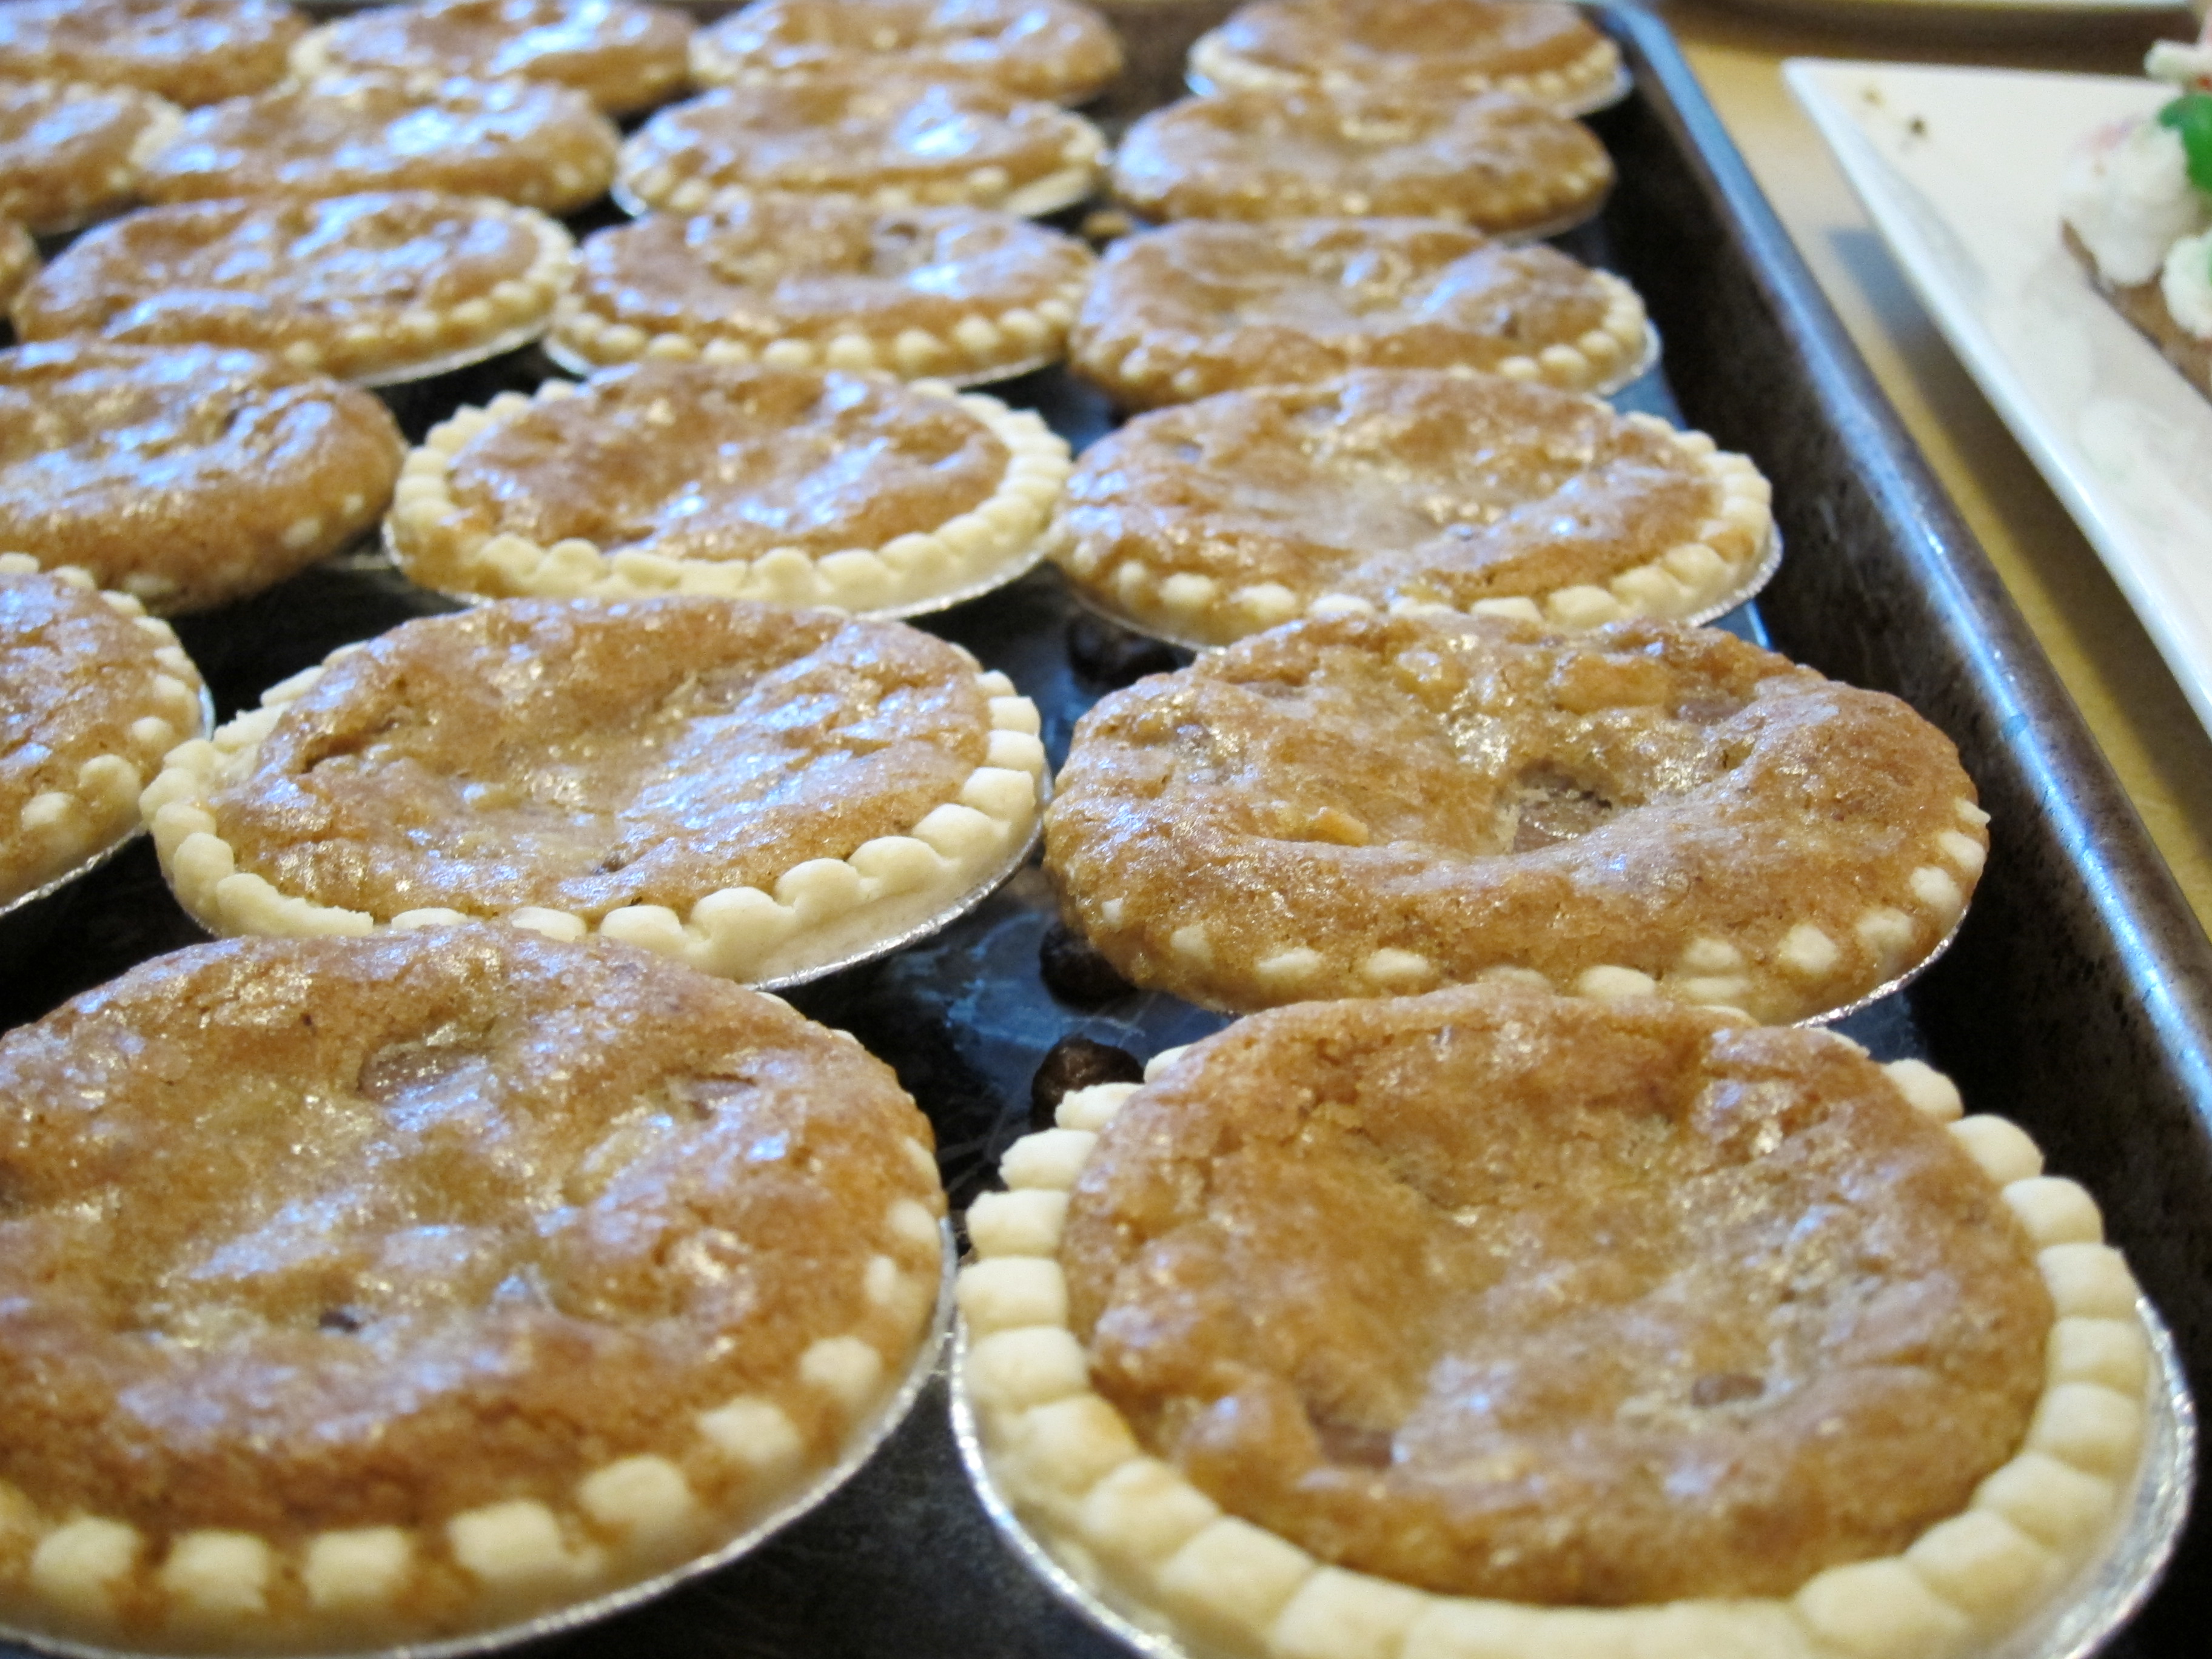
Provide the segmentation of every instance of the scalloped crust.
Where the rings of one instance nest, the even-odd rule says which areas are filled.
[[[218,788],[252,770],[261,743],[289,704],[305,694],[352,646],[265,691],[259,709],[240,715],[205,739],[176,746],[137,805],[153,834],[163,872],[183,908],[217,936],[349,934],[444,925],[489,916],[565,941],[599,933],[739,982],[787,981],[923,922],[998,875],[1006,858],[1028,840],[1044,798],[1046,763],[1036,708],[1000,672],[979,673],[976,684],[988,700],[992,727],[986,763],[974,769],[953,798],[933,807],[904,834],[867,841],[846,858],[807,859],[782,872],[770,892],[752,887],[720,888],[696,899],[685,916],[659,904],[622,906],[594,922],[573,912],[537,905],[473,917],[449,908],[416,908],[383,916],[317,903],[239,867],[235,850],[221,835],[209,801]]]
[[[111,609],[131,620],[152,641],[142,713],[131,725],[129,749],[78,756],[74,785],[69,789],[41,791],[23,805],[10,837],[31,854],[15,879],[0,883],[0,906],[4,906],[104,855],[141,828],[137,802],[145,781],[185,733],[186,739],[201,737],[207,728],[201,678],[167,623],[147,614],[142,601],[125,592],[100,590],[94,578],[82,568],[63,565],[43,573],[80,591],[96,593]],[[40,562],[27,553],[0,552],[0,575],[18,576],[40,573]]]
[[[744,1395],[693,1417],[696,1448],[722,1474],[719,1493],[700,1493],[671,1456],[649,1453],[617,1458],[583,1474],[558,1507],[531,1498],[489,1504],[431,1524],[325,1530],[289,1549],[254,1533],[202,1528],[160,1541],[111,1516],[44,1514],[19,1489],[0,1480],[0,1617],[123,1648],[280,1643],[359,1650],[441,1634],[410,1623],[402,1606],[419,1579],[463,1583],[474,1595],[464,1617],[471,1627],[511,1622],[613,1592],[711,1552],[851,1456],[811,1461],[792,1418],[771,1398]],[[884,1322],[911,1337],[900,1352],[859,1331],[817,1340],[799,1358],[797,1388],[825,1399],[844,1420],[846,1447],[860,1447],[920,1359],[934,1352],[929,1322],[943,1273],[945,1196],[934,1153],[915,1139],[905,1141],[914,1192],[892,1201],[879,1221],[880,1248],[864,1268],[864,1292]]]
[[[980,1198],[968,1214],[974,1257],[957,1291],[968,1339],[967,1378],[995,1476],[1042,1538],[1211,1642],[1277,1658],[1542,1659],[1590,1640],[1609,1653],[1753,1653],[1781,1659],[1840,1652],[1858,1659],[1940,1659],[2004,1632],[2104,1544],[2141,1457],[2151,1365],[2133,1279],[2119,1253],[2105,1246],[2097,1205],[2075,1182],[2042,1176],[2042,1154],[2015,1125],[1991,1115],[1964,1118],[1956,1087],[1921,1061],[1884,1067],[1905,1099],[1949,1131],[1996,1185],[2033,1240],[2055,1309],[2045,1389],[2021,1452],[1984,1480],[1967,1510],[1932,1527],[1901,1555],[1827,1569],[1789,1599],[1692,1601],[1607,1610],[1526,1606],[1441,1595],[1318,1563],[1300,1547],[1222,1512],[1171,1466],[1144,1455],[1120,1413],[1091,1389],[1087,1358],[1066,1322],[1066,1287],[1056,1258],[1067,1197],[1101,1129],[1138,1085],[1105,1084],[1065,1096],[1054,1128],[1015,1141],[1000,1165],[1008,1191]],[[1148,1081],[1183,1052],[1175,1048],[1153,1058]]]
[[[1050,513],[1072,465],[1066,443],[1035,414],[931,381],[911,383],[916,392],[954,398],[1008,448],[1010,465],[996,490],[976,507],[927,530],[904,533],[877,547],[848,549],[816,559],[794,548],[775,549],[753,561],[680,560],[634,549],[608,554],[590,541],[571,538],[547,548],[511,532],[462,538],[441,522],[453,506],[447,483],[454,456],[485,427],[531,404],[575,395],[575,383],[552,380],[531,397],[505,392],[483,408],[465,407],[435,428],[404,460],[385,532],[387,544],[407,576],[428,587],[463,597],[509,596],[638,598],[681,592],[833,608],[863,616],[911,614],[1011,581],[1041,559]],[[788,356],[770,367],[796,367]]]
[[[1675,428],[1656,416],[1637,412],[1621,418],[1672,441],[1699,464],[1720,492],[1720,502],[1696,538],[1614,576],[1606,588],[1583,583],[1530,595],[1478,600],[1472,613],[1581,629],[1635,617],[1680,620],[1710,617],[1752,598],[1770,574],[1776,544],[1770,483],[1747,457],[1719,450],[1706,434]],[[1379,608],[1364,598],[1322,587],[1301,594],[1276,581],[1225,591],[1206,572],[1124,559],[1103,578],[1084,556],[1056,513],[1048,553],[1091,605],[1144,630],[1194,647],[1225,644],[1294,618],[1375,612]],[[1391,614],[1450,614],[1447,605],[1400,599],[1389,607]]]
[[[1576,59],[1560,68],[1525,74],[1492,75],[1471,71],[1461,78],[1458,89],[1467,94],[1500,91],[1516,94],[1567,115],[1581,115],[1607,106],[1623,94],[1624,64],[1619,48],[1610,39],[1601,38]],[[1299,74],[1243,57],[1223,40],[1224,26],[1207,32],[1194,44],[1188,55],[1189,74],[1214,89],[1288,91],[1315,86],[1325,89],[1356,88],[1369,83],[1338,68]]]

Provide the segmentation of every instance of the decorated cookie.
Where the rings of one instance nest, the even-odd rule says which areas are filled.
[[[693,70],[702,83],[743,85],[794,81],[820,75],[891,71],[936,80],[974,79],[1024,97],[1078,104],[1102,90],[1122,68],[1121,47],[1106,20],[1076,0],[756,0],[700,34],[693,46]]]
[[[539,82],[358,72],[283,88],[193,114],[176,142],[149,164],[141,188],[149,200],[163,203],[253,196],[337,197],[369,191],[423,190],[494,197],[556,215],[574,212],[602,197],[611,180],[618,134],[581,92]]]
[[[1431,220],[1320,218],[1254,222],[1186,220],[1119,240],[1110,249],[1084,305],[1072,348],[1077,369],[1127,408],[1149,408],[1237,387],[1317,381],[1360,367],[1480,370],[1580,391],[1610,392],[1644,371],[1656,346],[1640,299],[1626,283],[1544,246],[1505,246],[1462,228]]]
[[[131,88],[54,82],[0,80],[0,212],[41,235],[66,232],[134,203],[146,162],[172,141],[183,118],[178,108],[154,94]]]
[[[463,409],[407,459],[386,535],[402,568],[422,585],[453,593],[641,596],[680,590],[890,615],[935,609],[1011,580],[1042,556],[1043,532],[1069,464],[1065,443],[1036,416],[977,394],[827,371],[659,361],[603,372],[585,383],[547,382],[533,398],[505,393],[485,409]]]
[[[31,555],[43,566],[73,565],[162,613],[200,610],[253,593],[356,540],[380,520],[405,449],[392,417],[373,395],[256,352],[204,346],[158,348],[66,340],[0,353],[0,546]]]
[[[623,146],[617,195],[632,210],[698,214],[729,191],[772,191],[852,197],[885,209],[961,204],[1025,215],[1053,213],[1090,195],[1103,157],[1104,140],[1090,123],[1056,106],[977,82],[939,82],[858,70],[797,82],[720,88],[659,113]]]
[[[4,907],[86,865],[138,830],[137,793],[173,745],[204,731],[200,677],[167,623],[149,617],[131,595],[100,591],[86,571],[66,568],[43,572],[24,554],[0,552],[0,705],[6,708],[8,745],[0,758],[0,907]]]
[[[125,343],[240,345],[279,356],[292,365],[373,385],[418,377],[522,345],[543,332],[569,277],[574,247],[562,226],[537,211],[490,199],[401,191],[318,200],[221,199],[139,210],[83,236],[28,285],[12,308],[18,337],[32,342],[82,336]]]
[[[1056,510],[1050,552],[1089,604],[1146,631],[1191,645],[1220,644],[1300,615],[1445,609],[1584,627],[1633,616],[1709,619],[1747,599],[1771,570],[1775,545],[1765,481],[1749,461],[1647,415],[1620,416],[1595,400],[1492,376],[1374,369],[1313,385],[1228,392],[1136,418],[1086,450]]]
[[[882,210],[848,198],[736,195],[714,213],[690,219],[657,215],[586,239],[575,287],[561,304],[550,349],[580,369],[647,356],[892,372],[969,384],[1008,377],[1058,360],[1097,263],[1083,242],[1012,215],[969,207]]]
[[[1351,615],[1289,623],[1108,696],[1079,723],[1048,817],[1046,866],[1066,914],[1127,980],[1237,1012],[1314,998],[1401,994],[1490,976],[1602,998],[1656,994],[1780,1022],[1811,1018],[1862,1000],[1911,971],[1948,941],[1984,865],[1986,821],[1948,739],[1894,697],[1843,686],[1721,631],[1634,621],[1568,636],[1490,617]]]
[[[176,750],[143,802],[173,885],[191,913],[218,933],[360,933],[473,917],[502,919],[563,939],[602,933],[729,978],[781,984],[891,944],[982,897],[1022,857],[1036,817],[1045,769],[1035,708],[959,648],[903,625],[700,596],[636,601],[508,601],[410,623],[281,684],[209,742]]]
[[[578,90],[608,115],[645,110],[687,88],[693,25],[682,10],[640,0],[421,0],[420,3],[384,6],[336,18],[302,39],[291,51],[293,70],[304,80],[351,70],[381,70],[409,75],[461,76],[486,80],[520,78],[553,82]]]
[[[1963,1115],[1957,1088],[1918,1060],[1878,1066],[1845,1039],[1640,999],[1606,1006],[1488,987],[1273,1011],[1153,1062],[1143,1085],[1103,1084],[1063,1097],[1058,1127],[1017,1141],[967,1220],[976,1257],[958,1286],[966,1346],[961,1386],[977,1422],[985,1485],[1075,1578],[1194,1653],[1527,1659],[1565,1653],[1923,1659],[1993,1653],[2105,1547],[2141,1464],[2154,1368],[2131,1276],[2080,1186],[2045,1176],[2034,1144],[2003,1119]]]
[[[9,1250],[0,1254],[1,1617],[12,1628],[151,1652],[381,1650],[498,1626],[607,1595],[713,1553],[852,1468],[932,1354],[945,1203],[927,1122],[883,1063],[781,1003],[614,944],[562,945],[514,927],[474,926],[354,939],[231,940],[157,957],[0,1042],[0,1152],[9,1173]]]

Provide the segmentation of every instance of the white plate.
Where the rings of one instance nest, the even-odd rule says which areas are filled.
[[[2212,720],[2212,406],[2100,297],[2058,240],[2057,178],[2071,148],[2100,124],[2152,111],[2175,95],[2170,88],[2142,79],[1792,59],[1783,66],[1785,80],[1829,145],[1877,228],[1963,362],[2094,544],[2209,730]]]

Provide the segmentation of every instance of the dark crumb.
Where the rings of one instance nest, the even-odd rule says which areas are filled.
[[[1085,1005],[1102,1003],[1128,993],[1133,988],[1083,935],[1057,920],[1045,932],[1039,948],[1040,971],[1047,988],[1063,1000]]]
[[[325,1310],[318,1319],[318,1328],[326,1332],[349,1334],[358,1332],[365,1322],[359,1315],[350,1309],[339,1307]]]
[[[1111,689],[1121,688],[1148,674],[1172,672],[1182,665],[1182,657],[1174,647],[1081,612],[1067,623],[1066,641],[1070,661],[1079,675],[1089,682]]]
[[[1046,1054],[1031,1081],[1031,1125],[1046,1128],[1054,1126],[1055,1109],[1063,1096],[1071,1091],[1103,1083],[1142,1081],[1143,1066],[1128,1051],[1078,1035],[1070,1035],[1054,1045]]]

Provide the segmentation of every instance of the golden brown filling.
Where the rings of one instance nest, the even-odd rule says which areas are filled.
[[[884,186],[962,180],[976,169],[996,167],[1015,186],[1054,172],[1063,165],[1062,150],[1077,129],[1072,118],[1051,105],[1022,99],[981,82],[928,82],[882,73],[856,71],[792,83],[717,89],[656,115],[634,142],[629,176],[664,166],[679,178],[713,186],[867,196]]]
[[[1094,11],[1068,0],[759,0],[708,32],[703,56],[729,66],[718,81],[757,70],[789,76],[880,67],[925,71],[933,78],[963,76],[984,80],[1024,96],[1076,103],[1097,90],[1118,72],[1122,58],[1112,30]]]
[[[837,372],[726,368],[696,363],[651,362],[598,374],[574,397],[540,402],[486,428],[456,455],[448,482],[466,529],[516,533],[547,547],[568,537],[589,540],[606,554],[633,547],[674,559],[749,560],[776,548],[795,547],[811,556],[881,545],[901,534],[930,531],[988,499],[1004,477],[1011,458],[998,437],[953,400]]]
[[[160,349],[71,340],[0,353],[0,546],[30,552],[44,565],[74,564],[165,611],[210,605],[277,580],[373,526],[392,491],[404,447],[392,417],[373,395],[251,352],[194,346]]]
[[[842,1427],[796,1373],[812,1341],[854,1331],[895,1357],[915,1336],[866,1299],[863,1273],[894,1200],[921,1198],[903,1141],[931,1132],[886,1066],[774,1001],[616,945],[557,945],[518,930],[482,927],[356,940],[238,940],[161,957],[0,1043],[0,1474],[52,1512],[83,1510],[155,1529],[245,1528],[283,1542],[324,1527],[436,1525],[455,1510],[519,1496],[564,1504],[580,1474],[646,1449],[677,1459],[703,1495],[726,1491],[732,1473],[701,1455],[692,1414],[745,1392],[776,1400],[824,1458]]]
[[[1896,698],[1841,685],[1717,630],[1626,622],[1571,636],[1488,618],[1407,617],[1300,621],[1254,637],[1104,699],[1080,723],[1047,815],[1047,869],[1088,935],[1126,976],[1220,1006],[1253,1008],[1286,1000],[1255,970],[1258,963],[1292,949],[1322,951],[1328,970],[1303,987],[1305,995],[1375,995],[1358,968],[1377,949],[1418,952],[1449,983],[1502,965],[1533,969],[1564,987],[1595,965],[1625,966],[1660,979],[1699,938],[1735,942],[1748,960],[1736,1005],[1771,1021],[1801,1018],[1870,990],[1887,975],[1885,961],[1853,929],[1869,905],[1897,905],[1971,789],[1948,741]],[[1774,969],[1774,951],[1800,922],[1822,928],[1838,950],[1835,974],[1810,985]],[[1173,947],[1173,935],[1195,925],[1210,940],[1204,962]],[[1917,949],[1936,942],[1923,921]]]
[[[683,915],[710,891],[749,885],[771,891],[785,870],[810,859],[845,857],[869,839],[902,833],[955,795],[988,755],[990,714],[972,661],[957,648],[902,625],[737,601],[676,598],[641,602],[509,601],[404,625],[331,665],[264,739],[253,772],[215,793],[210,807],[240,866],[312,901],[389,917],[423,906],[498,915],[524,906],[553,906],[595,920],[621,905],[661,904]]]
[[[334,20],[320,40],[323,52],[335,66],[491,79],[515,77],[556,82],[583,92],[611,114],[645,107],[686,83],[690,22],[679,11],[629,0],[429,0],[424,4],[383,7]]]
[[[1407,78],[1458,82],[1472,76],[1527,75],[1568,67],[1598,44],[1601,37],[1571,7],[1543,3],[1486,3],[1484,0],[1258,0],[1238,9],[1221,29],[1219,42],[1242,58],[1292,73],[1345,74],[1379,85],[1401,84]]]
[[[307,27],[301,13],[277,0],[17,0],[0,9],[0,75],[137,87],[190,107],[258,92],[285,78],[289,46]]]
[[[14,299],[40,267],[38,248],[32,236],[22,226],[11,220],[0,218],[0,309],[12,305]]]
[[[1227,589],[1277,581],[1304,599],[1338,591],[1385,603],[1403,599],[1466,608],[1479,600],[1605,581],[1694,538],[1720,503],[1720,486],[1668,435],[1630,424],[1598,401],[1496,377],[1369,370],[1314,386],[1230,392],[1138,417],[1085,452],[1060,506],[1060,525],[1073,541],[1066,560],[1086,582],[1112,593],[1115,571],[1127,561],[1212,575]]]
[[[179,139],[149,167],[141,189],[149,200],[163,202],[267,195],[332,197],[371,191],[440,191],[495,197],[555,212],[572,211],[600,196],[611,178],[617,135],[583,94],[564,87],[526,81],[418,80],[363,72],[271,92],[188,117]]]
[[[295,343],[336,345],[359,326],[388,337],[385,355],[403,358],[410,348],[398,324],[410,312],[446,313],[530,271],[539,256],[539,240],[529,225],[483,203],[426,191],[401,191],[307,201],[222,200],[145,210],[100,228],[77,240],[25,290],[13,313],[19,336],[32,341],[86,334],[136,344],[213,343],[280,351]]]
[[[138,174],[137,147],[158,123],[176,118],[157,100],[134,88],[0,81],[0,212],[41,233],[63,231],[131,199]]]
[[[1113,190],[1124,204],[1154,218],[1273,219],[1341,214],[1454,217],[1498,231],[1536,226],[1595,204],[1612,176],[1604,149],[1586,127],[1506,93],[1468,98],[1430,97],[1386,88],[1336,99],[1315,93],[1233,93],[1182,100],[1139,120],[1115,153]]]
[[[1322,218],[1253,223],[1187,220],[1119,241],[1109,250],[1087,298],[1073,337],[1073,358],[1084,374],[1125,394],[1120,364],[1137,345],[1196,371],[1206,390],[1314,381],[1357,368],[1491,369],[1511,356],[1534,356],[1552,344],[1571,344],[1606,321],[1610,295],[1587,267],[1547,246],[1500,247],[1476,232],[1424,220]]]
[[[739,339],[757,346],[785,337],[831,337],[852,331],[887,339],[912,326],[946,336],[970,314],[989,318],[1052,298],[1089,270],[1091,256],[1080,242],[1011,215],[963,207],[883,211],[847,198],[769,195],[743,198],[714,214],[686,219],[660,214],[591,236],[583,246],[577,291],[589,310],[648,331]]]
[[[1244,1021],[1129,1101],[1106,1130],[1075,1188],[1061,1248],[1074,1328],[1090,1344],[1094,1382],[1153,1449],[1227,1508],[1338,1564],[1439,1592],[1522,1601],[1605,1605],[1790,1593],[1823,1567],[1893,1553],[1966,1503],[1978,1482],[2016,1450],[2041,1388],[2051,1309],[2029,1241],[1984,1175],[1859,1052],[1826,1034],[1746,1028],[1662,1004],[1593,1005],[1486,988],[1379,1003],[1307,1005]]]

